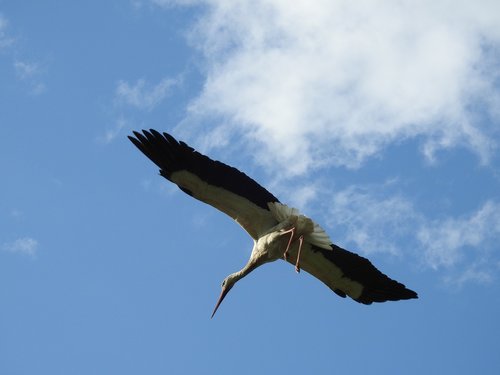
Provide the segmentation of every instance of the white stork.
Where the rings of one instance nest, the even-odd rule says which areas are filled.
[[[356,301],[367,305],[372,303],[417,298],[417,293],[382,273],[367,259],[333,244],[321,227],[295,209],[280,203],[276,197],[252,179],[235,168],[211,159],[195,150],[183,142],[179,142],[166,132],[162,134],[152,129],[150,131],[134,132],[135,137],[128,137],[136,147],[140,150],[160,168],[160,175],[177,185],[182,191],[199,200],[211,205],[230,216],[245,229],[255,242],[248,262],[241,270],[231,274],[223,280],[221,293],[212,314],[212,318],[222,301],[235,283],[263,264],[277,260],[283,259],[295,265],[297,273],[303,269],[320,280],[339,296],[344,298],[348,296]]]

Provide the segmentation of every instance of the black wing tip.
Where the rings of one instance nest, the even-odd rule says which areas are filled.
[[[142,131],[137,131],[133,130],[132,132],[136,139],[140,140],[144,140],[159,139],[165,138],[169,141],[172,141],[177,142],[174,137],[173,137],[169,134],[164,132],[163,134],[152,128],[148,130],[144,129],[140,130]],[[128,138],[132,140],[134,137],[129,135]]]
[[[361,296],[350,296],[357,302],[368,305],[377,302],[395,301],[413,299],[419,298],[416,292],[407,288],[404,284],[392,279],[383,273],[378,269],[367,259],[359,255],[344,249],[332,243],[332,251],[327,250],[314,246],[312,247],[313,251],[319,252],[329,261],[333,263],[342,270],[344,277],[361,284],[362,288]],[[335,289],[334,291],[342,297]]]
[[[143,153],[154,163],[160,168],[160,174],[167,178],[175,170],[182,168],[182,165],[176,156],[175,146],[178,146],[178,142],[171,136],[167,136],[161,134],[157,131],[153,129],[145,130],[143,128],[142,133],[138,131],[132,131],[133,136],[128,136],[128,139]]]
[[[406,286],[384,275],[387,279],[386,282],[381,285],[373,287],[366,286],[360,297],[356,298],[355,300],[360,303],[365,304],[370,304],[374,302],[379,303],[390,301],[398,301],[403,300],[418,299],[418,294],[414,291],[405,287]]]
[[[142,144],[139,138],[128,135],[130,136],[127,136],[127,137],[135,146],[139,148],[139,147],[143,145]]]
[[[408,296],[404,298],[401,298],[405,300],[415,299],[419,299],[418,293],[415,292],[415,291],[408,289]]]

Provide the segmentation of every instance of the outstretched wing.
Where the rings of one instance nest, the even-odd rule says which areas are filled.
[[[417,293],[407,288],[402,284],[388,277],[380,271],[367,259],[333,244],[330,251],[316,246],[308,244],[301,250],[300,261],[301,268],[320,280],[341,297],[349,296],[356,301],[365,304],[377,302],[393,301],[418,298]],[[294,251],[288,261],[294,265],[296,252]]]
[[[278,202],[277,198],[251,178],[235,168],[211,159],[195,150],[183,142],[179,142],[166,132],[162,134],[152,129],[148,131],[143,130],[143,134],[134,131],[135,138],[130,136],[128,137],[136,147],[140,150],[160,168],[160,174],[167,179],[178,185],[181,190],[199,200],[213,206],[233,218],[256,240],[266,231],[277,223],[268,208],[268,202]]]

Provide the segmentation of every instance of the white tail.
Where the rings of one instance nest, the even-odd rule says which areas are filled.
[[[306,216],[301,214],[298,209],[290,207],[284,204],[276,202],[271,202],[273,203],[268,203],[268,206],[275,219],[279,222],[283,222],[292,216],[296,216],[305,219],[309,221],[313,224],[313,231],[308,233],[304,233],[304,239],[311,244],[327,250],[332,250],[331,246],[332,242],[329,237],[321,226],[320,226],[311,219]]]

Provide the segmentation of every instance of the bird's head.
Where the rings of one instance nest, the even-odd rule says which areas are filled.
[[[231,289],[239,279],[237,273],[228,276],[224,279],[221,285],[221,293],[213,311],[211,318],[214,316],[218,308],[224,299],[225,297]]]

